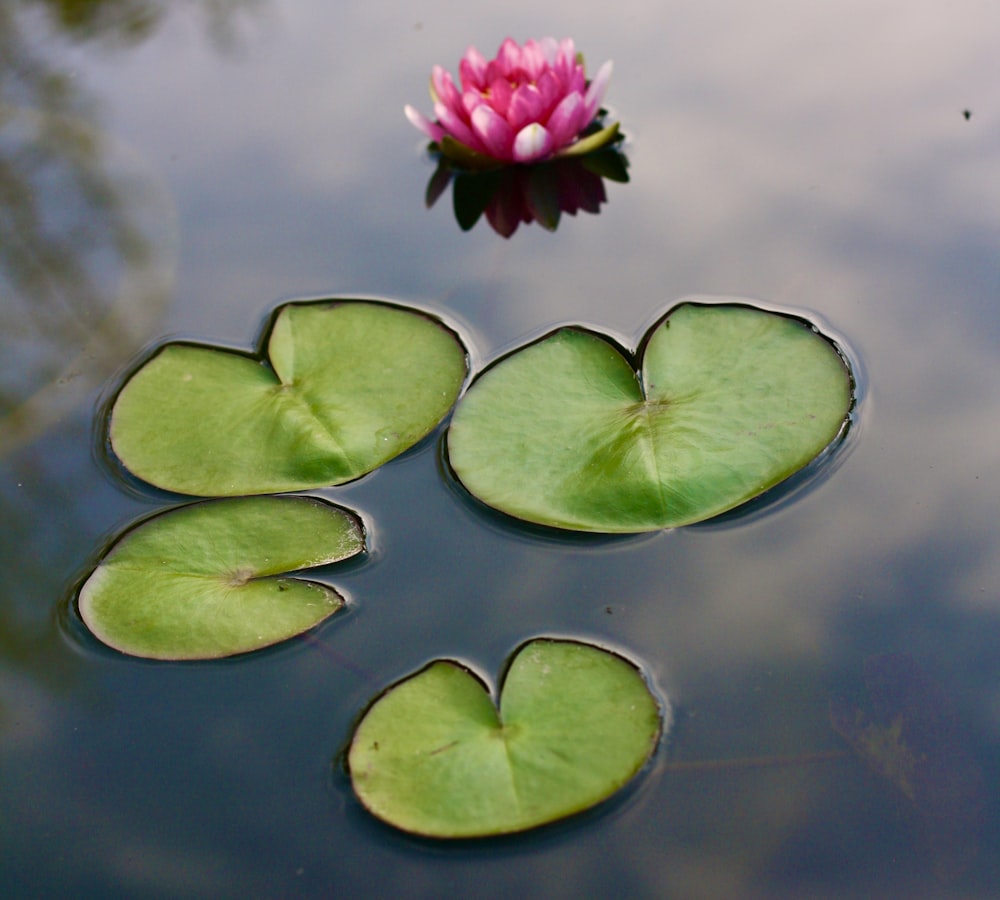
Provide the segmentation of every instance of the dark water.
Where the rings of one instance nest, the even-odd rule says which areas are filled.
[[[4,896],[282,897],[475,895],[693,897],[990,897],[1000,892],[1000,527],[1000,391],[1000,108],[997,103],[999,10],[993,2],[733,3],[505,4],[487,13],[464,6],[375,3],[124,3],[62,4],[25,1],[0,12],[0,303],[0,501],[4,584],[0,596],[0,885]],[[76,619],[71,594],[111,538],[136,518],[177,500],[121,479],[103,457],[94,428],[116,382],[145,347],[171,336],[249,347],[271,308],[289,298],[364,295],[408,302],[446,317],[472,346],[475,368],[561,322],[584,322],[630,342],[680,297],[735,296],[809,316],[848,347],[859,372],[861,402],[851,435],[825,476],[751,516],[639,538],[572,539],[520,527],[469,502],[441,465],[441,431],[368,478],[321,494],[358,510],[369,525],[372,548],[365,561],[325,571],[352,604],[308,637],[250,657],[206,664],[153,664],[117,656],[88,637]],[[375,822],[359,808],[336,761],[358,714],[379,690],[438,655],[461,659],[492,680],[516,645],[535,635],[582,636],[636,659],[673,707],[674,723],[648,772],[622,796],[584,816],[520,837],[451,846],[413,840]],[[445,197],[427,212],[422,194],[433,169],[401,112],[407,101],[429,111],[425,80],[435,61],[452,68],[470,41],[488,53],[507,35],[573,34],[593,69],[609,56],[616,64],[607,100],[628,131],[629,185],[610,183],[600,215],[565,216],[554,235],[530,224],[505,241],[485,224],[460,232]],[[910,659],[937,688],[919,695],[927,706],[949,698],[946,718],[908,716],[923,742],[948,734],[928,779],[939,788],[956,772],[976,772],[960,802],[933,790],[915,800],[858,755],[831,725],[830,698],[865,706],[865,660],[887,652]]]

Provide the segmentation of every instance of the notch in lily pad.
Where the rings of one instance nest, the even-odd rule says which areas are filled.
[[[376,817],[404,831],[432,838],[472,838],[520,832],[581,812],[609,798],[635,777],[654,753],[662,730],[662,711],[637,667],[619,655],[582,642],[541,638],[530,641],[516,650],[502,683],[498,709],[484,684],[456,661],[438,660],[392,687],[374,701],[355,730],[347,756],[353,789],[363,805]]]
[[[338,611],[345,604],[341,595],[330,586],[293,577],[286,573],[349,559],[366,549],[361,520],[350,511],[313,497],[248,497],[199,502],[158,514],[128,531],[110,549],[79,591],[78,605],[82,621],[101,642],[128,655],[161,660],[192,660],[222,658],[263,648],[307,631]]]
[[[293,491],[340,484],[364,475],[416,444],[450,412],[468,373],[467,351],[456,334],[440,321],[420,311],[375,301],[331,300],[287,304],[278,310],[259,356],[203,345],[176,342],[163,345],[134,373],[116,397],[110,417],[109,444],[128,471],[155,486],[178,493],[205,496],[229,496]]]
[[[612,533],[644,532],[695,523],[726,512],[762,494],[811,462],[846,431],[854,399],[852,373],[837,346],[803,319],[741,304],[709,304],[685,302],[672,309],[645,335],[637,364],[609,338],[581,327],[564,327],[502,358],[474,381],[453,414],[447,437],[449,465],[469,492],[489,506],[529,522],[571,530]]]

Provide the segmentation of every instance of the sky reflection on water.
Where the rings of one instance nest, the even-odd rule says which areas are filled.
[[[440,3],[413,12],[396,4],[258,3],[241,11],[235,39],[219,50],[196,15],[172,12],[145,41],[124,48],[43,38],[36,9],[23,28],[42,55],[69,73],[94,124],[143,160],[167,185],[177,212],[178,245],[172,300],[138,343],[176,335],[245,346],[277,302],[302,296],[379,295],[436,309],[462,327],[478,366],[563,322],[582,322],[632,340],[682,296],[733,295],[802,311],[845,338],[863,370],[866,388],[852,445],[838,470],[787,504],[743,523],[607,541],[542,538],[480,510],[438,472],[438,436],[363,481],[324,494],[361,511],[373,528],[370,562],[334,579],[353,599],[350,615],[317,631],[329,654],[300,642],[257,658],[189,667],[140,664],[102,651],[55,618],[59,600],[111,535],[167,498],[126,492],[91,457],[90,431],[102,387],[95,382],[31,444],[2,458],[6,580],[0,624],[12,647],[45,636],[34,664],[6,651],[0,677],[0,751],[11,896],[60,892],[99,896],[109,887],[194,896],[327,896],[330,887],[412,897],[444,890],[583,897],[606,885],[635,896],[935,896],[938,889],[905,810],[860,760],[684,776],[667,770],[668,761],[795,753],[844,747],[828,724],[830,693],[861,689],[863,659],[882,651],[909,653],[957,698],[994,799],[1000,770],[1000,547],[998,543],[1000,219],[997,5],[983,1],[825,4],[623,3],[606,10],[519,2],[485,10]],[[610,807],[536,835],[487,845],[435,848],[391,833],[364,817],[330,762],[373,693],[437,655],[458,657],[491,674],[525,638],[550,632],[601,641],[639,660],[677,707],[677,724],[641,785]],[[565,219],[556,234],[525,225],[507,242],[483,226],[463,234],[445,203],[426,211],[422,192],[432,169],[401,109],[423,101],[432,63],[454,67],[469,42],[489,53],[507,35],[571,34],[592,61],[616,60],[607,98],[628,136],[629,185],[610,184],[600,214]],[[962,896],[991,896],[1000,882],[1000,826],[993,798],[977,861],[955,889]]]

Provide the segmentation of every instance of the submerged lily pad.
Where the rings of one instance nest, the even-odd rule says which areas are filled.
[[[865,659],[864,675],[869,703],[865,710],[838,696],[831,701],[830,714],[832,726],[873,770],[893,784],[908,799],[915,814],[936,875],[947,883],[960,877],[976,859],[986,818],[988,791],[981,768],[972,751],[971,740],[948,693],[910,655],[885,653]]]
[[[319,499],[302,497],[250,497],[195,503],[157,515],[124,534],[112,547],[79,591],[79,610],[84,623],[104,643],[126,654],[154,659],[181,660],[218,658],[258,649],[307,631],[343,606],[343,599],[332,587],[287,576],[286,572],[340,561],[364,551],[363,526],[354,514]]]
[[[110,442],[119,459],[134,474],[158,487],[185,494],[223,496],[289,491],[338,484],[360,477],[412,446],[432,430],[452,407],[467,374],[466,351],[455,334],[440,322],[414,310],[366,301],[326,301],[285,305],[275,317],[267,344],[268,362],[234,351],[183,343],[166,344],[133,375],[118,395],[110,418]]]
[[[348,761],[354,790],[365,807],[377,817],[407,832],[439,838],[477,837],[515,832],[538,826],[589,808],[615,793],[641,769],[655,749],[661,729],[660,709],[637,668],[621,657],[587,644],[538,638],[518,649],[503,681],[498,711],[483,684],[460,664],[439,659],[388,690],[370,707],[353,736]]]
[[[484,503],[518,518],[559,528],[600,532],[639,532],[689,524],[723,513],[755,497],[805,466],[843,431],[852,403],[852,376],[836,347],[802,320],[742,305],[684,303],[676,307],[646,335],[640,372],[610,340],[584,328],[564,327],[500,360],[475,381],[455,410],[448,434],[449,463],[464,486]]]

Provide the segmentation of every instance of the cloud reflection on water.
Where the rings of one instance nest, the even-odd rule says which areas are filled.
[[[489,521],[441,488],[427,449],[343,493],[372,513],[384,553],[353,582],[359,608],[348,629],[322,634],[335,650],[363,660],[385,684],[435,654],[465,655],[490,672],[525,634],[556,630],[602,638],[643,662],[679,706],[678,728],[662,759],[822,749],[831,737],[825,711],[829,693],[873,651],[907,651],[954,686],[989,751],[1000,738],[998,491],[1000,399],[997,395],[1000,204],[996,47],[1000,7],[984,1],[820,5],[684,3],[663,7],[627,0],[608,11],[518,2],[485,10],[423,7],[418,18],[379,3],[285,5],[247,56],[233,61],[203,52],[176,21],[129,55],[79,62],[78,71],[107,101],[107,122],[166,174],[178,205],[183,253],[169,327],[205,339],[244,340],[267,308],[292,295],[362,292],[431,304],[474,324],[483,361],[566,320],[636,336],[666,307],[692,293],[750,297],[816,314],[857,351],[868,381],[855,450],[836,473],[785,507],[733,529],[688,530],[594,547],[537,540]],[[225,769],[239,740],[209,744],[199,765],[252,785],[278,834],[279,857],[330,872],[335,830],[346,829],[356,854],[339,862],[349,884],[365,884],[372,871],[401,891],[444,883],[584,893],[603,877],[641,893],[652,886],[688,894],[795,896],[840,872],[829,893],[881,895],[922,889],[920,862],[898,821],[858,768],[843,763],[712,778],[653,772],[630,802],[601,821],[498,849],[435,854],[369,830],[314,786],[370,686],[317,677],[298,655],[274,655],[265,674],[297,689],[296,720],[328,722],[325,734],[297,739],[306,766],[270,794],[274,750],[251,702],[229,708],[227,690],[193,677],[181,699],[200,698],[199,724],[225,707],[225,724],[244,744],[237,771]],[[426,213],[417,198],[430,172],[400,111],[435,61],[451,59],[468,43],[495,44],[514,23],[519,37],[565,30],[594,58],[615,58],[615,110],[629,136],[630,184],[597,216],[580,217],[556,235],[524,228],[507,243],[482,229],[463,235],[442,207]],[[138,768],[113,798],[95,789],[74,813],[81,825],[103,812],[112,836],[146,825],[148,840],[131,843],[154,875],[163,859],[206,860],[181,833],[187,811],[205,811],[184,792],[186,774],[175,767],[165,783],[186,800],[156,812],[128,792],[146,778]],[[108,678],[123,713],[142,708],[161,730],[131,746],[139,761],[189,721],[181,711],[148,710],[149,697],[174,697],[158,670]],[[219,803],[205,828],[221,835],[237,820]],[[231,846],[230,869],[270,863]],[[91,753],[112,747],[96,732],[78,738]],[[241,839],[262,840],[239,809]],[[328,823],[309,832],[305,849],[300,821]],[[177,829],[160,842],[155,828]]]

